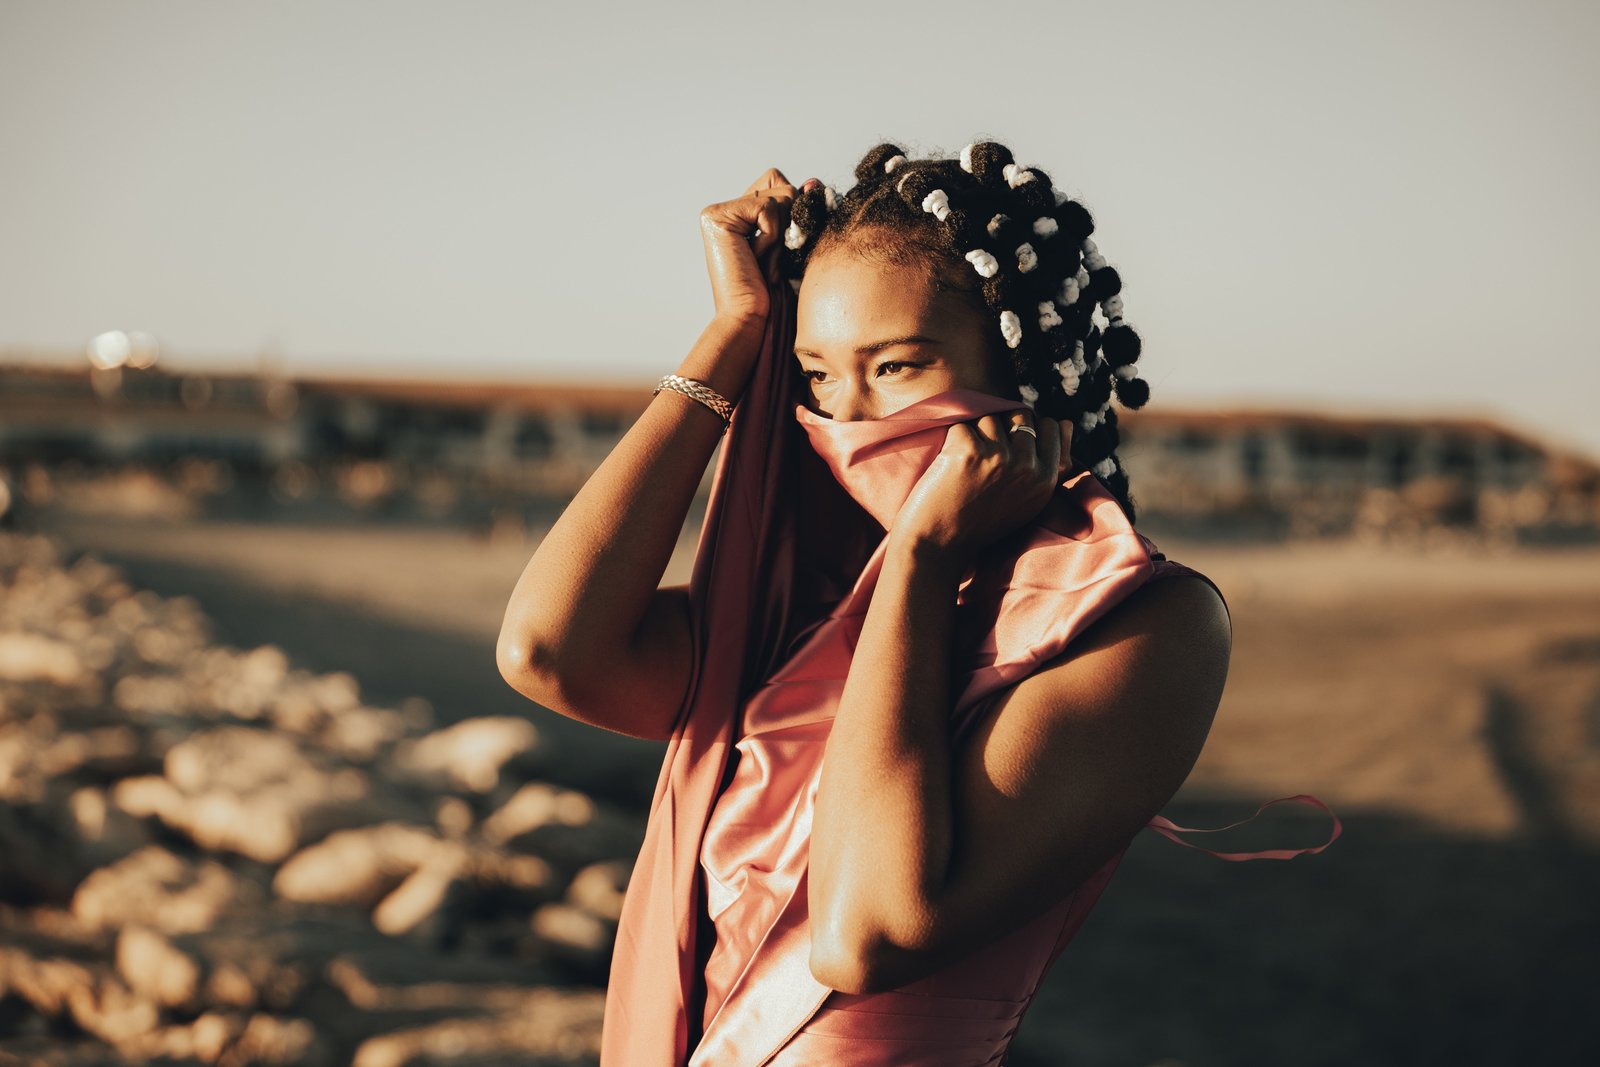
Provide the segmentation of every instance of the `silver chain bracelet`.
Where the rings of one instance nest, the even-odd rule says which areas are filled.
[[[664,389],[679,392],[703,404],[718,414],[723,420],[722,432],[726,432],[734,409],[732,403],[709,386],[700,381],[673,373],[662,377],[652,395],[657,394]]]

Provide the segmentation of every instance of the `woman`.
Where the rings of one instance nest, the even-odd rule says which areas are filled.
[[[1121,318],[1120,280],[1094,247],[1090,214],[996,142],[981,142],[951,160],[911,160],[889,143],[866,154],[847,195],[770,170],[739,198],[707,207],[700,218],[717,312],[696,345],[539,545],[508,605],[499,648],[500,671],[521,693],[562,714],[628,735],[669,740],[643,847],[628,887],[608,992],[602,1062],[608,1067],[774,1064],[999,1064],[1039,981],[1086,916],[1138,829],[1183,830],[1157,815],[1197,761],[1223,690],[1232,640],[1227,607],[1210,579],[1163,557],[1137,530],[1109,399],[1140,407],[1149,390],[1132,372],[1140,341]],[[657,588],[707,460],[728,428],[689,586]],[[1283,859],[1316,848],[1218,856]]]

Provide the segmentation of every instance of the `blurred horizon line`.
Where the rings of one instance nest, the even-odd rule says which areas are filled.
[[[623,392],[653,389],[655,376],[623,368],[596,366],[583,375],[548,366],[535,373],[521,373],[491,364],[463,364],[441,356],[430,362],[433,372],[413,366],[386,369],[379,363],[346,357],[320,362],[289,358],[271,349],[235,357],[172,356],[165,352],[150,369],[173,375],[265,377],[333,384],[451,385],[469,387],[507,386],[576,388]],[[1600,462],[1600,441],[1592,442],[1545,424],[1535,424],[1501,406],[1479,402],[1441,402],[1433,404],[1356,396],[1323,397],[1302,393],[1232,390],[1216,393],[1181,389],[1169,399],[1154,400],[1143,409],[1119,408],[1119,418],[1144,414],[1239,416],[1261,415],[1316,416],[1350,420],[1371,419],[1480,422],[1497,426],[1585,460]],[[69,373],[94,369],[84,349],[0,345],[0,367],[23,367]]]

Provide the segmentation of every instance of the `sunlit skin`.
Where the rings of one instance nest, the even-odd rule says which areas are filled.
[[[1019,397],[1013,380],[985,340],[983,323],[965,301],[934,289],[923,272],[909,266],[887,264],[844,250],[834,254],[819,253],[808,265],[798,296],[794,352],[814,410],[840,421],[876,419],[916,401],[952,388],[967,388],[1010,398]],[[904,338],[921,338],[879,347],[884,342]]]

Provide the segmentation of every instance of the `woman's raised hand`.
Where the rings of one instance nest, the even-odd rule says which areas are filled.
[[[768,285],[778,277],[777,252],[789,222],[789,209],[797,190],[779,170],[770,167],[736,199],[709,205],[701,211],[700,220],[717,317],[737,321],[764,321],[769,311]]]
[[[1040,514],[1070,465],[1072,424],[1023,410],[985,416],[950,426],[942,450],[918,482],[893,521],[890,537],[921,549],[931,549],[966,562],[987,544],[1017,529]]]

